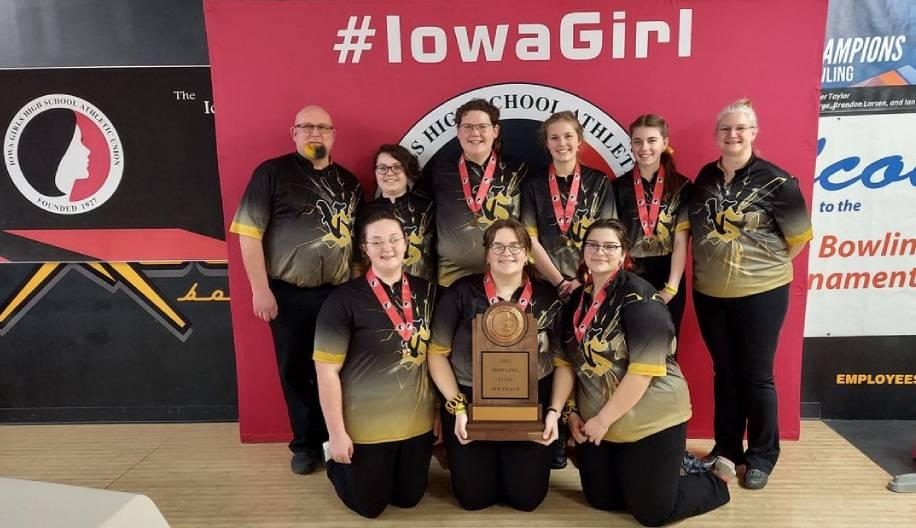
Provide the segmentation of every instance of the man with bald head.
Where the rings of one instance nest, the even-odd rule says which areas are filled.
[[[331,161],[330,155],[336,135],[330,115],[319,106],[307,106],[297,113],[290,132],[297,151],[264,162],[255,169],[229,230],[239,235],[243,263],[251,286],[253,310],[257,317],[269,323],[273,336],[279,372],[293,434],[289,447],[292,452],[291,470],[299,475],[313,472],[321,460],[321,444],[328,439],[318,397],[315,369],[312,358],[315,323],[319,309],[335,287],[349,279],[356,214],[363,197],[358,180],[347,170]]]

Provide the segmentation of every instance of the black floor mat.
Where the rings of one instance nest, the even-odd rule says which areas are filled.
[[[916,445],[916,421],[888,420],[822,420],[826,424],[883,469],[892,475],[916,472],[916,462],[913,458],[914,443]]]

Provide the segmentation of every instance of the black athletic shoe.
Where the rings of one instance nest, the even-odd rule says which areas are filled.
[[[563,440],[556,440],[550,446],[553,451],[553,456],[551,462],[551,469],[555,469],[557,470],[565,468],[567,466],[568,462],[566,451],[566,442]]]
[[[558,438],[551,446],[553,453],[551,464],[551,469],[562,469],[566,467],[568,462],[567,453],[568,429],[565,424],[559,424]]]
[[[748,469],[743,480],[743,487],[752,490],[758,490],[764,488],[767,484],[769,475],[765,472],[759,469]]]
[[[310,452],[297,452],[293,454],[290,464],[291,470],[294,473],[302,475],[310,474],[314,472],[318,466],[319,460],[317,456]]]

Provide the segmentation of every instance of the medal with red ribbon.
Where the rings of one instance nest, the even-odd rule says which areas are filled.
[[[490,272],[485,272],[483,281],[485,292],[490,305],[496,304],[499,300],[496,290],[494,281]],[[522,293],[516,303],[517,305],[523,312],[526,311],[531,299],[532,293],[532,287],[530,279],[525,281]]]
[[[458,165],[461,182],[465,200],[468,207],[474,216],[474,224],[476,225],[478,216],[492,183],[497,163],[495,152],[491,152],[489,159],[486,164],[483,176],[477,191],[476,196],[472,196],[469,173],[467,168],[466,161],[464,154],[460,156]]]
[[[385,311],[394,328],[405,342],[409,341],[413,334],[413,312],[411,302],[411,289],[406,274],[402,274],[401,283],[402,283],[401,304],[403,312],[403,318],[397,310],[387,294],[381,282],[371,268],[370,268],[366,275],[366,279],[377,299]]]
[[[609,278],[605,286],[597,292],[594,292],[594,284],[590,278],[580,297],[579,303],[574,315],[573,321],[575,336],[578,343],[582,343],[587,332],[596,316],[599,309],[605,301],[607,297],[607,289],[615,279],[621,268],[617,268]],[[593,291],[593,300],[588,310],[582,318],[582,312],[585,296],[585,290],[590,283]]]
[[[635,191],[636,204],[641,226],[646,237],[649,238],[653,236],[658,219],[663,191],[665,172],[664,167],[660,166],[653,191],[651,203],[646,203],[646,198],[641,175],[638,166],[633,171],[634,193]]]
[[[565,235],[571,226],[580,188],[581,173],[580,166],[577,162],[573,175],[567,200],[565,206],[561,203],[562,199],[559,189],[555,168],[551,163],[548,173],[548,180],[551,196],[551,200],[558,227],[562,235]]]

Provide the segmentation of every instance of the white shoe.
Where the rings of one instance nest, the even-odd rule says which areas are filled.
[[[716,456],[712,471],[715,475],[726,483],[730,482],[737,477],[735,464],[728,458],[721,456]]]

